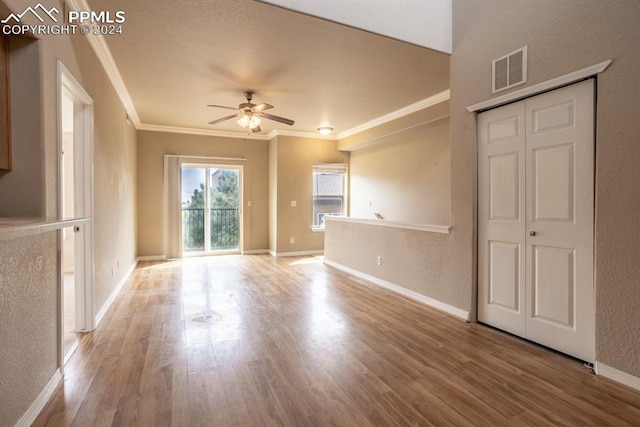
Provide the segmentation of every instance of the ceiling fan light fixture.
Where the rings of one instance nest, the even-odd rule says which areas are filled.
[[[244,114],[241,118],[237,120],[237,123],[244,128],[248,128],[252,129],[258,127],[262,121],[260,117],[256,115],[250,114]]]
[[[249,120],[248,116],[244,115],[239,119],[238,118],[237,122],[241,127],[246,128],[249,124]]]
[[[260,125],[262,121],[260,117],[255,115],[252,115],[250,120],[249,127],[252,129],[256,128]]]
[[[328,135],[332,133],[333,132],[333,128],[332,127],[324,126],[325,127],[320,127],[317,129],[320,134],[324,135]]]

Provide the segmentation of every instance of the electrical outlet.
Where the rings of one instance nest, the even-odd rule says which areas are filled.
[[[368,202],[368,207],[372,207],[372,202],[370,199]]]
[[[292,237],[290,239],[290,244],[294,244],[295,243],[295,239],[296,238]]]
[[[381,256],[377,256],[376,259],[376,264],[377,266],[381,266],[382,264],[382,258]]]
[[[297,201],[291,201],[290,204],[291,207],[297,207]]]
[[[37,270],[41,270],[43,265],[43,256],[38,256],[36,259],[36,268]]]
[[[247,204],[248,207],[252,207],[252,201],[248,201]]]

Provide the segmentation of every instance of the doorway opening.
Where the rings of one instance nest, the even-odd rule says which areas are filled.
[[[76,326],[76,299],[75,234],[74,229],[66,228],[62,230],[62,271],[63,318],[62,326],[63,344],[63,354],[66,359],[77,345],[80,335]],[[62,159],[61,190],[61,197],[60,201],[63,218],[76,218],[75,205],[75,179],[74,132],[74,102],[66,90],[62,92],[61,122],[62,126],[62,148],[61,155]]]
[[[239,253],[242,230],[242,221],[240,209],[242,205],[242,166],[205,165],[195,164],[183,164],[181,170],[182,256],[230,253]]]
[[[58,185],[58,216],[65,218],[92,218],[93,186],[92,166],[93,156],[93,101],[62,63],[58,60],[58,154],[59,158]],[[93,305],[93,259],[92,222],[63,229],[60,235],[60,294],[59,319],[60,365],[62,369],[76,347],[81,333],[90,331],[94,328]]]

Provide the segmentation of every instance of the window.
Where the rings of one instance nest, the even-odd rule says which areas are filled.
[[[313,169],[313,228],[320,229],[324,229],[325,225],[325,217],[330,216],[346,215],[346,183],[347,165],[343,164],[314,164]]]

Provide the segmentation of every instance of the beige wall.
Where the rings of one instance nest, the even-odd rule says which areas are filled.
[[[327,226],[325,245],[325,259],[329,261],[385,281],[467,312],[472,311],[469,284],[471,280],[470,266],[465,270],[457,267],[464,264],[460,248],[471,242],[469,229],[456,218],[450,218],[450,173],[449,102],[442,102],[428,108],[342,140],[337,144],[344,149],[351,150],[350,171],[350,216],[371,218],[371,211],[378,211],[387,219],[393,221],[447,226],[454,223],[451,235],[349,222],[330,221]],[[376,265],[377,256],[382,257],[382,266]],[[372,208],[368,207],[368,200],[372,200]]]
[[[640,252],[637,245],[640,240],[640,194],[639,141],[640,81],[637,74],[640,69],[640,2],[634,0],[596,1],[517,0],[508,2],[492,0],[479,2],[471,0],[453,0],[453,54],[451,58],[452,200],[453,230],[459,229],[466,236],[455,244],[460,255],[457,266],[466,272],[460,284],[468,294],[474,294],[470,273],[475,269],[472,239],[475,207],[474,203],[476,116],[464,110],[466,106],[491,98],[491,61],[524,45],[528,46],[528,82],[522,88],[607,60],[613,61],[609,68],[598,76],[597,83],[595,271],[596,319],[596,361],[636,376],[640,376],[640,285]]]
[[[449,141],[449,120],[446,118],[415,126],[386,136],[376,145],[352,152],[350,158],[350,217],[374,219],[373,211],[380,214],[387,220],[418,224],[449,225],[449,184],[450,178]]]
[[[270,251],[279,254],[295,252],[322,251],[324,247],[324,232],[312,232],[312,171],[314,163],[348,163],[349,154],[337,151],[336,146],[336,141],[323,139],[303,138],[288,136],[278,136],[271,142],[272,148],[276,152],[272,153],[277,167],[275,179],[276,183],[275,207],[271,213],[277,218],[276,229],[271,241],[277,246],[270,246]],[[291,201],[297,201],[297,207],[291,207]],[[290,238],[294,238],[294,244],[290,243]]]
[[[268,163],[269,147],[267,141],[261,140],[231,138],[146,131],[138,131],[138,256],[160,256],[164,254],[163,207],[164,163],[164,155],[240,158],[246,158],[246,161],[227,163],[243,165],[243,197],[244,201],[243,218],[244,224],[243,251],[268,250],[269,240],[268,218],[269,212],[269,176]],[[252,206],[248,208],[248,201],[252,201]]]
[[[41,37],[38,42],[12,41],[12,97],[14,141],[14,170],[0,178],[0,200],[12,200],[0,212],[2,216],[30,216],[39,215],[56,216],[58,210],[57,79],[57,59],[61,60],[94,101],[94,263],[95,273],[93,314],[100,310],[130,266],[135,262],[136,136],[134,127],[126,122],[124,109],[107,76],[84,36],[51,35]],[[23,298],[12,308],[25,323],[17,326],[2,321],[0,329],[23,339],[26,335],[33,346],[19,357],[3,353],[0,357],[0,378],[9,382],[16,380],[24,382],[23,389],[16,399],[0,399],[0,412],[10,417],[0,421],[1,425],[13,425],[29,406],[54,373],[57,366],[51,363],[51,354],[58,354],[57,336],[51,314],[57,311],[57,296],[45,300],[38,308]],[[57,287],[57,265],[42,276],[33,274],[6,276],[12,286],[20,286],[25,293],[36,294],[43,290]],[[56,240],[43,237],[37,244],[30,240],[0,242],[0,251],[26,253],[33,244],[47,256],[56,257]],[[26,0],[5,0],[10,9],[19,12],[34,4]],[[29,380],[21,376],[21,371],[30,371]],[[63,10],[62,3],[57,1],[51,4]]]
[[[443,247],[447,247],[451,236],[437,233],[330,220],[327,224],[325,244],[325,260],[339,264],[346,267],[455,307],[455,296],[450,290],[456,286],[448,286],[454,278],[451,273],[454,269],[448,264],[445,256],[441,253]],[[378,256],[383,259],[379,267],[376,262]]]
[[[42,114],[41,91],[41,61],[38,41],[24,37],[10,37],[10,64],[12,157],[13,171],[0,171],[0,216],[36,216],[43,215],[45,210],[43,129],[41,120]]]
[[[57,318],[58,296],[56,275],[58,271],[56,249],[56,231],[43,234],[0,241],[0,342],[2,346],[0,355],[0,426],[13,426],[20,418],[50,379],[58,366],[58,349]],[[37,257],[42,257],[42,267],[37,269]]]
[[[385,123],[338,140],[337,145],[338,150],[347,151],[353,151],[376,145],[385,141],[386,138],[390,137],[396,133],[422,124],[434,122],[440,119],[449,117],[449,101],[443,101],[418,111]]]

